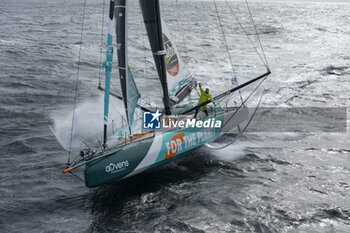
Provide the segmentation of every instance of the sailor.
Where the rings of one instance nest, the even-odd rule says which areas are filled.
[[[198,101],[198,105],[199,105],[209,100],[216,105],[216,104],[209,92],[209,88],[206,88],[205,91],[203,89],[200,83],[199,82],[199,86],[201,93],[201,95]],[[207,107],[205,104],[202,108],[202,109],[205,113],[207,117],[208,115]],[[194,117],[195,119],[198,113],[199,109],[199,108],[197,108],[195,113]]]

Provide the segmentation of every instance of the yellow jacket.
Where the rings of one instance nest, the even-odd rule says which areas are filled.
[[[200,86],[201,95],[198,101],[198,105],[203,103],[209,100],[210,98],[210,101],[214,103],[214,101],[211,95],[210,94],[206,94],[202,87]],[[207,109],[206,105],[201,108],[204,110],[206,110]]]

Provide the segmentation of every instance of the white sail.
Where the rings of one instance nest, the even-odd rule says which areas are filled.
[[[189,76],[189,74],[180,56],[179,52],[177,48],[163,19],[162,19],[161,23],[162,27],[163,39],[164,48],[166,51],[165,62],[167,73],[168,90],[170,95],[175,95],[176,93],[182,86],[187,80]]]

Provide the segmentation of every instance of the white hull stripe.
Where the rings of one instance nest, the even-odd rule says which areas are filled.
[[[158,156],[161,150],[162,146],[162,141],[163,137],[161,133],[156,133],[154,140],[147,154],[136,168],[124,178],[126,178],[137,174],[143,171],[155,163]]]

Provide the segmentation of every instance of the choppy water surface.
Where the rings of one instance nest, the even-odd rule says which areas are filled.
[[[88,190],[78,178],[60,173],[67,159],[66,153],[62,150],[47,126],[47,121],[64,119],[72,109],[80,37],[82,1],[50,1],[34,0],[29,2],[2,0],[0,7],[0,63],[1,67],[0,80],[0,143],[1,147],[0,180],[0,232],[202,232],[249,231],[266,232],[348,232],[350,227],[350,201],[349,194],[350,160],[349,133],[250,133],[228,148],[218,151],[201,148],[190,155],[153,171],[110,185]],[[251,3],[251,8],[258,27],[273,74],[265,85],[269,90],[263,101],[263,106],[310,106],[349,107],[350,48],[350,5],[346,3]],[[216,77],[230,77],[230,69],[211,1],[180,1],[180,14],[174,1],[161,2],[172,32],[183,32],[184,36],[175,36],[190,68],[202,82],[212,87],[212,92],[217,93],[225,89],[225,79]],[[97,108],[91,112],[99,114],[102,107],[97,93],[102,5],[100,1],[88,1],[82,55],[82,63],[79,82],[79,116],[84,115],[86,101]],[[228,40],[238,72],[254,75],[253,70],[260,69],[243,39],[236,35],[235,26],[230,24],[230,14],[223,2],[219,2],[219,8],[222,13]],[[144,43],[135,30],[130,36],[133,46],[130,50],[131,57],[140,56]],[[80,129],[87,134],[100,130],[100,122],[91,125],[91,119],[81,118]],[[144,82],[135,70],[135,76],[141,92],[146,96],[150,81],[159,86],[156,78]],[[144,27],[136,16],[131,21],[131,26]],[[134,67],[141,67],[145,61],[135,59]],[[57,122],[64,129],[69,122]],[[222,143],[229,142],[230,137],[222,138]],[[201,49],[201,43],[206,49],[208,56]],[[187,20],[175,21],[176,17]],[[150,56],[146,63],[152,62]],[[254,124],[265,124],[258,121]]]

